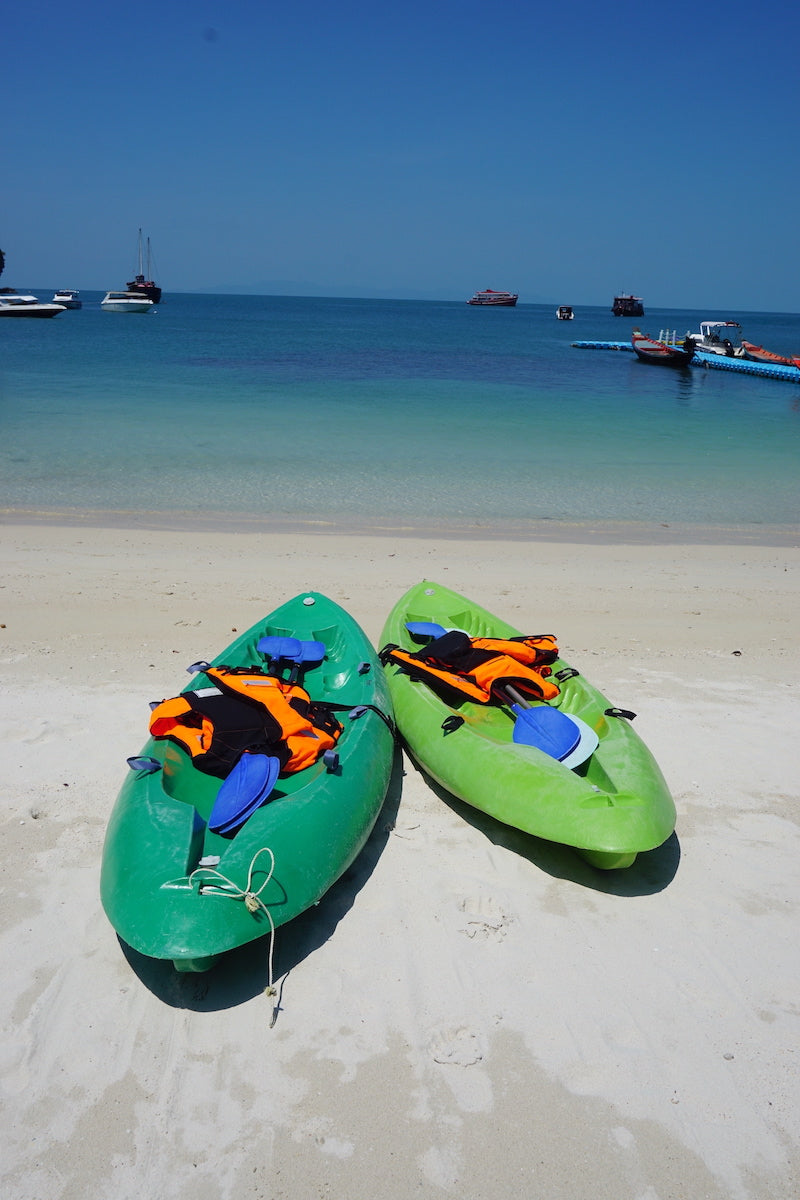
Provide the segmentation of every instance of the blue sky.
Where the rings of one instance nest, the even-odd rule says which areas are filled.
[[[799,10],[783,3],[667,4],[467,0],[339,1],[140,0],[135,4],[73,0],[70,4],[3,5],[0,15],[6,112],[0,137],[0,245],[6,253],[5,286],[121,287],[135,266],[138,227],[151,237],[158,278],[164,289],[460,299],[486,286],[519,290],[522,302],[606,304],[617,290],[634,291],[654,307],[800,311]]]

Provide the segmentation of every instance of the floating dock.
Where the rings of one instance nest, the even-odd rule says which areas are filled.
[[[692,367],[700,367],[724,370],[798,383],[800,379],[800,368],[778,364],[765,364],[741,358],[697,351],[688,365]],[[588,341],[584,340],[571,343],[576,348],[634,352],[630,342],[604,341]]]
[[[730,358],[726,356],[696,352],[689,365],[708,367],[715,369],[725,370],[794,382],[800,382],[800,368],[786,365],[761,363],[741,358]]]
[[[631,342],[599,341],[589,341],[583,340],[573,342],[572,345],[575,348],[591,349],[614,350],[629,351],[633,353]]]

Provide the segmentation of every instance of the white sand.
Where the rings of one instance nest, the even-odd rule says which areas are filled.
[[[0,614],[3,670],[2,1087],[1,1195],[12,1200],[406,1200],[414,1198],[585,1200],[797,1200],[800,1097],[798,703],[800,549],[790,545],[615,544],[147,531],[10,524],[3,527]],[[568,850],[527,838],[433,792],[410,764],[394,789],[363,856],[318,907],[278,936],[281,1012],[270,1030],[265,942],[237,952],[211,975],[181,977],[159,963],[135,972],[100,908],[97,877],[106,822],[125,771],[124,759],[144,744],[149,700],[177,690],[186,663],[215,653],[268,610],[308,587],[326,593],[349,609],[375,641],[397,596],[424,575],[464,592],[529,632],[556,632],[565,655],[618,705],[632,709],[672,788],[678,809],[677,836],[624,873],[596,873]]]

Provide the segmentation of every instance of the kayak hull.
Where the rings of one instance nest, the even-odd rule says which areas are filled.
[[[508,708],[465,701],[455,707],[441,699],[425,683],[413,680],[400,667],[387,663],[386,670],[398,729],[413,757],[430,776],[458,798],[502,822],[540,838],[573,847],[586,861],[603,870],[629,867],[639,853],[659,846],[673,833],[676,815],[673,799],[654,757],[624,716],[601,693],[560,658],[552,666],[554,678],[565,672],[554,706],[586,723],[598,736],[598,746],[587,762],[572,770],[534,746],[513,742],[514,715]],[[381,640],[414,651],[422,645],[405,629],[408,622],[429,622],[466,631],[471,637],[518,637],[521,632],[449,588],[424,580],[399,600],[386,621]]]
[[[195,769],[187,753],[170,741],[150,739],[139,754],[145,765],[130,772],[124,781],[109,820],[102,859],[100,890],[104,911],[123,942],[145,956],[172,961],[178,971],[206,971],[225,952],[259,938],[317,903],[357,856],[369,836],[388,791],[393,759],[393,734],[388,724],[371,708],[351,720],[347,711],[336,714],[345,727],[337,745],[338,763],[317,762],[302,771],[278,779],[270,798],[231,836],[210,831],[208,823],[222,780]],[[313,700],[341,703],[352,709],[371,704],[391,718],[391,702],[384,673],[362,629],[342,608],[318,593],[305,593],[277,609],[231,644],[209,665],[264,666],[265,658],[256,648],[261,637],[278,635],[325,643],[325,659],[302,672],[301,681]],[[184,692],[214,685],[202,672],[194,675]],[[258,893],[260,904],[245,903],[245,892]],[[213,866],[200,867],[201,860],[210,858]],[[156,769],[148,769],[147,759],[156,760]]]

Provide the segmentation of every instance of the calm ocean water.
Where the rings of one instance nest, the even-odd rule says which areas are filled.
[[[574,349],[578,339],[625,340],[635,322],[654,335],[663,327],[697,331],[701,319],[739,319],[747,339],[779,352],[800,353],[800,315],[653,310],[638,322],[612,316],[607,308],[577,308],[574,322],[555,321],[554,306],[521,305],[509,310],[476,309],[461,303],[167,294],[157,312],[141,316],[103,313],[100,293],[86,293],[83,308],[49,321],[0,321],[0,508],[162,514],[222,514],[363,525],[493,526],[540,520],[792,526],[800,513],[800,385],[698,368],[677,371],[641,364],[629,353]]]

